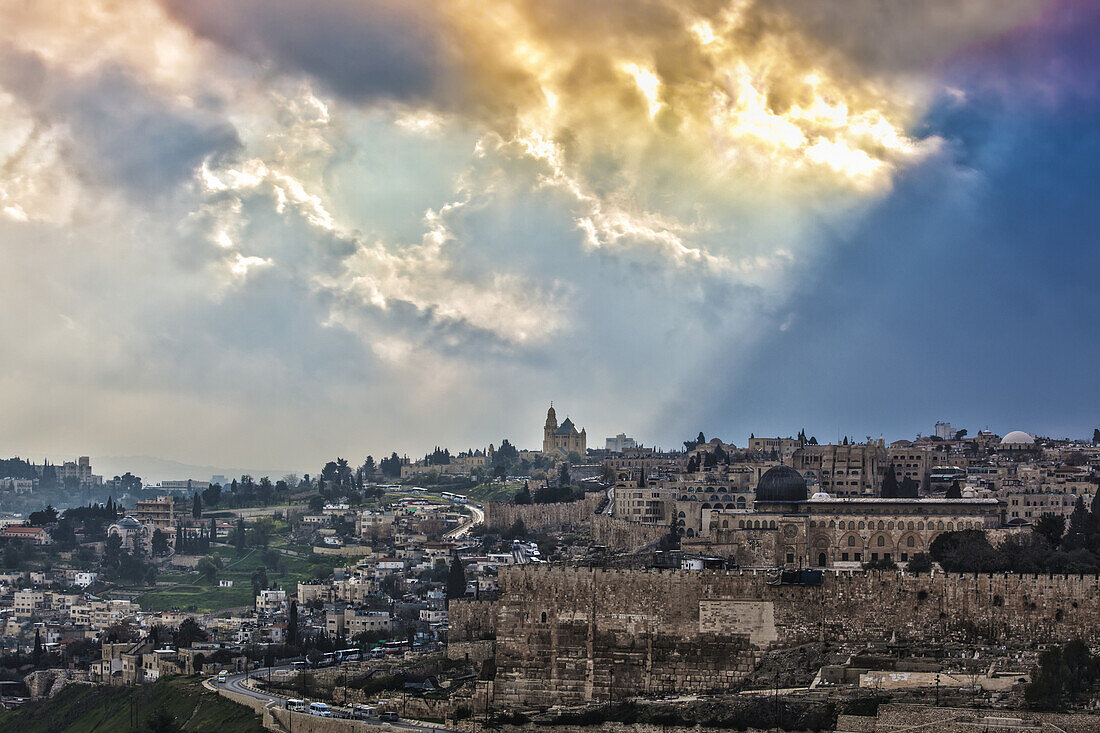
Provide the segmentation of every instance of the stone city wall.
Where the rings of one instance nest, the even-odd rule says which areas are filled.
[[[717,692],[734,688],[753,669],[765,649],[819,640],[852,641],[885,640],[896,634],[899,641],[926,642],[975,638],[1026,640],[1030,643],[1063,642],[1081,634],[1090,642],[1100,641],[1100,579],[1096,576],[945,575],[913,575],[900,572],[826,572],[820,586],[769,585],[765,571],[610,570],[551,566],[501,567],[496,608],[496,699],[503,704],[544,704],[591,701],[634,694]]]
[[[485,502],[484,507],[485,517],[484,522],[487,527],[493,527],[503,530],[509,529],[517,519],[521,520],[528,531],[542,531],[550,528],[587,526],[596,509],[605,495],[599,492],[588,492],[583,499],[575,502],[544,504],[516,505],[502,502]]]
[[[593,540],[597,544],[628,552],[633,552],[658,540],[669,532],[669,526],[648,525],[631,522],[622,519],[600,514],[590,517],[590,529]]]

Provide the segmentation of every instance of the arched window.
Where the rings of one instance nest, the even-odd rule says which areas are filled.
[[[853,536],[849,535],[847,541],[848,546],[853,548],[856,544],[856,538]]]
[[[878,528],[879,530],[883,530],[885,529],[884,522],[880,519],[878,523]]]
[[[925,526],[923,521],[921,521],[917,523],[917,529],[920,530],[924,530]]]
[[[728,520],[723,520],[722,523],[722,528],[724,528],[724,529],[729,527],[729,523]]]
[[[541,622],[545,624],[546,622],[547,624],[547,614],[545,611],[541,613]]]
[[[737,497],[737,509],[744,509],[746,505],[745,498],[743,497]]]
[[[695,536],[693,529],[689,528],[686,532],[686,536],[690,538]]]
[[[827,565],[827,557],[825,552],[821,552],[818,556],[818,566],[823,567]]]
[[[916,547],[915,546],[915,538],[912,536],[908,536],[906,542],[906,546],[910,548]]]
[[[771,529],[775,529],[776,527],[776,522],[773,520],[772,520],[769,525],[770,530]]]
[[[954,528],[954,523],[950,521],[947,524],[947,530],[951,532]]]
[[[887,523],[887,529],[893,530],[894,528],[894,523],[895,522],[891,521]]]
[[[865,523],[862,521],[861,520],[858,524],[858,528],[861,530],[865,528]]]
[[[830,528],[835,528],[836,525],[835,520],[830,520],[829,525]]]
[[[910,521],[908,523],[908,528],[909,530],[913,530],[914,528],[914,522]]]
[[[741,519],[738,523],[738,528],[740,529],[744,529],[745,525],[745,522],[742,520]]]
[[[685,512],[682,511],[678,513],[678,516],[681,518],[687,517],[686,516]]]
[[[877,546],[881,547],[885,546],[885,539],[884,537],[880,535],[877,539]]]

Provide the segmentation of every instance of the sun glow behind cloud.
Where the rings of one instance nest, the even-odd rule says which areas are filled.
[[[898,173],[936,154],[941,142],[912,130],[936,84],[916,68],[878,74],[847,49],[847,38],[830,38],[797,2],[459,0],[421,6],[389,0],[319,0],[313,4],[156,0],[0,3],[0,188],[0,223],[14,228],[11,243],[50,231],[62,244],[38,257],[63,257],[67,246],[121,290],[140,282],[147,310],[103,307],[101,340],[126,339],[136,353],[164,353],[164,323],[206,324],[180,354],[217,352],[241,342],[270,356],[259,334],[299,339],[347,368],[322,375],[368,401],[389,402],[415,383],[424,404],[453,399],[457,385],[469,389],[458,408],[497,409],[480,385],[498,381],[520,391],[536,378],[548,389],[578,389],[604,413],[683,378],[708,359],[707,333],[752,343],[761,318],[789,322],[781,303],[820,251],[814,229],[841,223],[890,190]],[[316,362],[307,360],[246,384],[307,393],[318,378]],[[963,41],[984,38],[1030,8],[1021,1],[988,22],[976,14]],[[41,266],[31,247],[5,251],[28,268]],[[165,382],[187,382],[193,374],[174,363],[164,366]],[[682,356],[675,365],[652,358],[651,342]],[[266,297],[293,304],[292,315],[274,315]],[[123,368],[111,364],[89,378],[110,382]],[[89,280],[74,270],[69,288],[89,288]],[[208,323],[236,323],[232,338]],[[585,381],[557,376],[583,369]],[[217,391],[195,382],[195,394]]]

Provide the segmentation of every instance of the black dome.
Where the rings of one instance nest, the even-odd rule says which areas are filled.
[[[762,475],[757,485],[755,497],[756,502],[799,502],[807,500],[808,494],[806,483],[801,474],[793,468],[783,465],[779,465],[770,469]]]

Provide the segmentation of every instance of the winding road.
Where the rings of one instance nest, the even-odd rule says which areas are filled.
[[[467,502],[464,506],[471,512],[472,516],[470,520],[462,524],[458,527],[444,534],[444,539],[449,540],[458,539],[467,535],[476,526],[484,522],[484,511],[480,506]]]
[[[280,707],[284,707],[288,698],[254,689],[244,684],[250,673],[240,673],[233,675],[228,675],[225,684],[216,683],[212,678],[203,683],[207,688],[218,692],[227,691],[248,697],[266,703],[274,703]],[[405,719],[400,719],[384,724],[396,729],[427,733],[450,732],[454,730],[437,724],[427,724]],[[330,710],[338,716],[344,718],[351,718],[351,709],[330,704]],[[290,670],[290,665],[270,668],[271,672]],[[258,678],[269,671],[265,668],[250,674]],[[376,720],[362,721],[376,726],[381,722]]]

